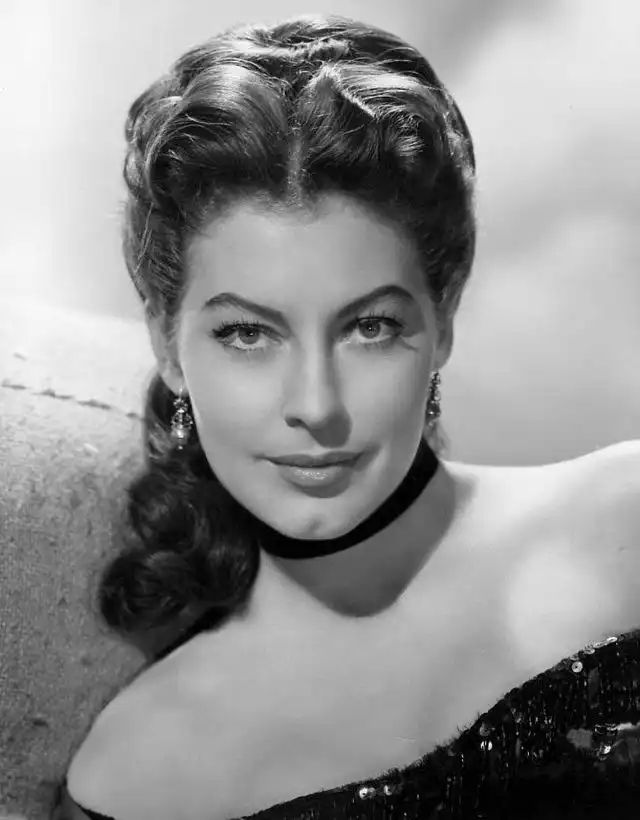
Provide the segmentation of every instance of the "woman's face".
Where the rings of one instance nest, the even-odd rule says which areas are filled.
[[[192,240],[186,258],[189,285],[180,314],[177,344],[178,369],[165,367],[162,375],[175,393],[183,386],[190,399],[201,443],[212,469],[224,486],[246,508],[277,531],[294,538],[322,539],[342,536],[363,521],[397,488],[411,465],[423,433],[431,372],[443,366],[450,352],[451,334],[440,339],[433,310],[419,271],[403,238],[352,203],[335,197],[328,200],[317,219],[272,214],[263,209],[240,206]],[[292,483],[289,471],[269,459],[296,454],[322,455],[331,450],[351,450],[361,454],[356,464],[337,480],[311,490]],[[382,287],[398,289],[347,312],[346,305]],[[238,304],[241,299],[263,306],[269,314]],[[223,299],[221,294],[236,294],[238,303]]]

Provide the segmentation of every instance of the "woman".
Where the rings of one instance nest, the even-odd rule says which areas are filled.
[[[125,253],[130,274],[144,305],[158,369],[149,386],[145,419],[147,467],[129,489],[131,541],[102,577],[100,604],[105,621],[127,638],[190,621],[191,626],[105,708],[72,760],[58,816],[146,820],[331,817],[494,817],[540,807],[536,817],[573,817],[587,805],[628,812],[640,795],[625,779],[639,771],[637,744],[640,605],[635,584],[639,449],[633,441],[570,461],[529,468],[482,467],[439,459],[440,373],[452,352],[453,324],[474,254],[473,149],[463,116],[422,55],[388,32],[343,18],[306,16],[277,25],[236,27],[191,50],[132,104],[127,124]],[[579,591],[594,576],[609,594],[599,608]]]

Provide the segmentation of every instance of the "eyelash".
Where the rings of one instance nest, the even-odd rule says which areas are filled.
[[[369,342],[362,347],[378,349],[387,347],[393,344],[406,325],[397,316],[381,311],[375,314],[371,313],[354,320],[349,326],[350,329],[365,323],[383,322],[391,326],[394,331],[393,336],[381,342]],[[272,336],[271,328],[261,323],[237,322],[223,322],[218,329],[212,330],[210,335],[217,340],[227,339],[235,330],[259,331]],[[223,346],[235,352],[246,355],[265,354],[265,348],[247,349],[237,348],[225,341],[219,341]]]

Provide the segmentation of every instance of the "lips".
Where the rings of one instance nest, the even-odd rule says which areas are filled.
[[[294,466],[283,463],[275,464],[278,468],[280,475],[290,484],[319,497],[327,497],[332,496],[348,487],[350,478],[353,472],[357,457],[339,463],[327,464],[323,466],[305,467]]]

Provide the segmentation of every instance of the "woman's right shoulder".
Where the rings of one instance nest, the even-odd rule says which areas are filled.
[[[154,765],[162,765],[162,759],[154,754],[154,749],[158,749],[162,734],[170,731],[168,716],[158,713],[153,723],[149,723],[146,708],[142,715],[127,698],[121,694],[98,717],[72,759],[66,775],[66,788],[67,812],[70,820],[84,816],[80,811],[84,808],[121,820],[127,820],[138,798],[131,776],[136,772],[135,778],[145,782]]]
[[[147,816],[160,820],[172,820],[186,814],[185,806],[201,805],[208,820],[233,816],[226,813],[233,796],[229,785],[234,782],[226,762],[234,758],[221,748],[217,731],[202,731],[205,721],[222,725],[227,722],[224,714],[214,717],[216,697],[209,699],[207,713],[201,712],[185,698],[176,696],[175,680],[172,685],[139,685],[123,692],[99,715],[72,760],[67,773],[66,784],[70,809],[59,820],[84,820],[83,807],[116,820],[127,820]],[[205,756],[197,744],[204,733],[209,739]],[[207,766],[206,774],[200,769],[204,760]]]

